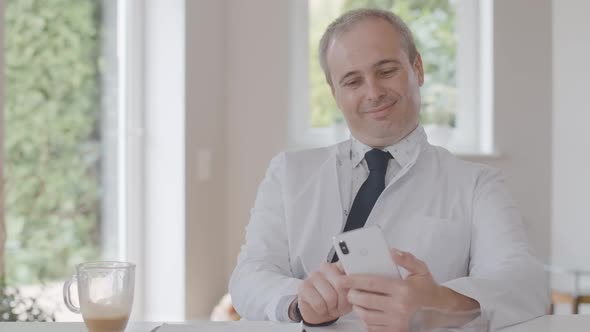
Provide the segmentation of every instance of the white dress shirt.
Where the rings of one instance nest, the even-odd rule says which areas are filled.
[[[393,158],[388,164],[385,180],[385,184],[388,185],[399,171],[410,162],[410,158],[417,143],[422,139],[423,131],[418,129],[413,132],[396,144],[385,148],[382,150],[389,152]],[[352,189],[351,191],[352,197],[355,197],[363,183],[368,178],[369,172],[368,166],[364,155],[373,148],[361,142],[352,136],[350,140],[351,145],[352,179]],[[351,199],[351,204],[350,209],[353,200]]]
[[[395,158],[388,163],[386,186],[369,215],[366,225],[379,224],[390,246],[412,253],[427,264],[436,282],[478,301],[483,310],[492,311],[496,328],[516,323],[544,314],[548,305],[547,283],[542,267],[532,256],[519,213],[505,187],[501,173],[490,167],[460,160],[442,148],[429,145],[423,127],[419,127],[399,143],[385,149]],[[235,308],[242,317],[253,320],[288,320],[288,306],[296,294],[298,285],[323,262],[331,258],[333,236],[341,232],[356,192],[368,174],[363,154],[370,148],[352,139],[330,147],[281,153],[272,160],[260,187],[247,229],[246,238],[230,281],[230,291]],[[404,278],[408,272],[401,268]]]

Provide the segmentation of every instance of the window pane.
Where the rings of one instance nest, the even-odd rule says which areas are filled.
[[[106,258],[115,260],[118,249],[116,219],[117,146],[116,45],[116,1],[68,0],[7,0],[5,11],[5,139],[4,143],[5,163],[5,219],[7,231],[6,250],[6,281],[9,286],[17,287],[30,296],[44,299],[50,313],[56,310],[55,304],[61,304],[61,288],[63,281],[72,275],[75,263]],[[58,313],[58,319],[72,317]]]
[[[400,16],[409,26],[413,33],[418,49],[422,56],[425,70],[425,83],[422,89],[422,102],[421,119],[424,124],[432,123],[455,126],[455,118],[457,93],[456,88],[456,57],[457,39],[455,31],[455,23],[456,11],[452,0],[334,0],[330,1],[316,0],[309,0],[309,18],[310,30],[309,45],[311,113],[311,127],[328,127],[343,121],[342,116],[334,102],[320,66],[318,58],[318,44],[322,34],[329,23],[339,15],[351,9],[365,7],[379,8],[390,10]]]

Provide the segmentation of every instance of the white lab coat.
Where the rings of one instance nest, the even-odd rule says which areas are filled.
[[[390,246],[412,253],[427,264],[435,280],[443,285],[478,301],[482,309],[493,312],[495,326],[500,327],[524,321],[544,314],[549,304],[546,277],[541,266],[531,254],[521,217],[505,188],[502,175],[496,169],[458,159],[442,148],[431,146],[424,137],[413,151],[408,163],[398,172],[379,197],[365,225],[379,224],[384,232]],[[327,260],[332,248],[332,237],[343,229],[347,210],[351,204],[350,184],[351,180],[350,140],[337,145],[317,149],[281,153],[273,159],[260,186],[246,234],[246,242],[242,249],[230,282],[230,291],[235,308],[244,318],[252,320],[286,320],[288,303],[296,293],[301,280]]]

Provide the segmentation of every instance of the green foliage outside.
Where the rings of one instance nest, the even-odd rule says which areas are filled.
[[[99,67],[100,41],[100,0],[7,0],[5,15],[5,75],[6,79],[5,124],[5,218],[7,230],[6,255],[6,284],[11,286],[63,279],[71,274],[75,263],[96,259],[99,253],[99,231],[100,191],[99,185],[100,141],[99,123],[100,119]]]
[[[399,15],[408,25],[413,33],[417,47],[422,56],[426,76],[425,83],[422,89],[422,104],[421,117],[422,123],[430,123],[447,124],[454,127],[455,123],[456,98],[456,55],[457,41],[455,33],[455,20],[456,14],[451,0],[340,0],[320,1],[316,10],[311,12],[310,23],[310,64],[311,108],[312,112],[311,119],[313,127],[328,127],[335,121],[342,121],[342,117],[333,100],[329,87],[326,82],[318,60],[318,44],[322,34],[329,23],[339,15],[349,10],[362,7],[387,9]]]
[[[5,321],[55,321],[55,317],[53,313],[47,312],[48,310],[38,305],[37,299],[23,296],[18,288],[12,287],[7,287],[4,282],[4,279],[0,277],[0,322]]]

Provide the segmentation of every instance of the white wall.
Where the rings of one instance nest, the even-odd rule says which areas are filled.
[[[483,161],[503,169],[509,180],[508,184],[521,211],[529,232],[529,236],[540,259],[547,262],[550,251],[551,181],[551,122],[552,100],[551,0],[494,0],[494,139],[496,150],[502,157],[498,160]]]
[[[554,90],[553,95],[553,181],[552,246],[551,259],[552,263],[568,267],[575,267],[590,269],[590,243],[589,239],[590,231],[590,138],[588,138],[588,126],[590,122],[589,92],[590,82],[590,39],[587,35],[590,31],[590,21],[587,14],[590,10],[590,2],[585,0],[553,0],[553,38],[554,42],[553,57]]]
[[[186,88],[187,121],[186,126],[186,198],[186,280],[187,286],[186,311],[187,319],[194,319],[208,316],[212,307],[227,290],[229,275],[234,267],[258,184],[262,179],[270,158],[284,147],[287,139],[289,54],[288,27],[289,13],[286,1],[266,0],[201,0],[186,2],[186,57],[187,61]]]
[[[187,179],[187,318],[202,315],[226,289],[228,280],[244,237],[244,228],[248,221],[258,185],[272,156],[286,147],[288,138],[289,104],[289,68],[291,15],[288,1],[264,0],[204,0],[187,2]],[[552,98],[551,0],[495,0],[494,39],[495,44],[494,57],[495,78],[494,111],[496,151],[503,157],[497,159],[483,158],[479,160],[504,169],[509,179],[509,185],[528,225],[530,236],[540,258],[547,261],[550,251],[551,182],[552,152],[551,118]],[[206,181],[194,180],[199,168],[198,151],[202,149],[212,151],[212,176]],[[217,266],[220,261],[226,262],[224,267]],[[206,243],[210,250],[203,254]]]
[[[257,187],[263,176],[271,157],[286,146],[289,103],[289,6],[287,1],[265,0],[228,0],[228,75],[227,116],[228,136],[227,157],[228,165],[227,190],[228,230],[227,273],[231,273],[236,261],[236,257],[244,238],[244,229],[249,219],[249,211],[253,204]]]
[[[228,203],[226,186],[228,175],[227,114],[227,9],[225,0],[188,0],[186,4],[186,127],[186,217],[186,319],[195,319],[208,317],[213,306],[227,289],[226,244],[226,234]]]

